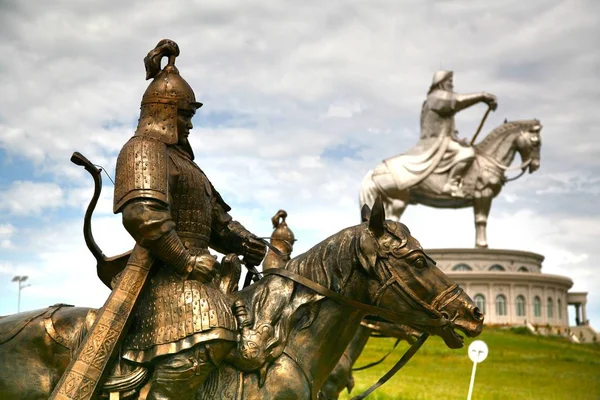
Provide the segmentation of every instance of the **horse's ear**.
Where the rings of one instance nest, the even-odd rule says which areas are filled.
[[[367,204],[364,204],[361,209],[361,222],[364,222],[369,220],[371,212],[371,210]]]
[[[360,263],[365,270],[369,272],[374,268],[377,259],[378,249],[378,245],[377,241],[371,233],[367,230],[363,230],[360,235],[358,243],[357,255]]]
[[[384,229],[385,221],[385,212],[381,198],[378,196],[375,201],[371,210],[370,215],[367,219],[368,219],[369,223],[369,229],[377,238],[383,235],[385,228]]]

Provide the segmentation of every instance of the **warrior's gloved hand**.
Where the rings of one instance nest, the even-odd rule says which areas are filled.
[[[209,281],[213,278],[216,273],[215,266],[216,261],[216,257],[209,254],[204,255],[196,256],[191,256],[188,262],[192,271],[189,276],[190,279],[197,280],[201,282],[205,282]]]
[[[491,110],[494,111],[497,109],[497,100],[496,96],[493,95],[488,93],[484,93],[484,100],[488,105]]]
[[[245,239],[243,243],[244,252],[243,256],[245,262],[255,266],[259,265],[265,257],[267,251],[266,246],[263,241],[259,239],[253,235],[248,235]]]

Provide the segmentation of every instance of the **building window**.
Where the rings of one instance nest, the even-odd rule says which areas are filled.
[[[557,301],[557,307],[558,319],[561,320],[562,318],[562,306],[561,301],[559,298]]]
[[[505,268],[503,266],[496,264],[494,265],[492,265],[489,269],[489,271],[505,271]]]
[[[505,316],[507,315],[506,310],[506,297],[501,294],[496,297],[496,315],[499,316]]]
[[[548,318],[553,318],[553,303],[552,298],[548,298],[547,303],[547,314]]]
[[[518,272],[529,272],[529,270],[524,266],[522,266],[518,268]]]
[[[520,295],[516,297],[516,314],[521,317],[526,315],[525,306],[525,300],[524,296]]]
[[[480,294],[476,294],[474,298],[475,304],[477,308],[478,308],[484,315],[486,311],[485,308],[485,299],[484,295]]]
[[[469,265],[463,264],[457,264],[451,269],[454,271],[472,271],[472,269]]]
[[[541,301],[539,297],[537,296],[535,296],[533,301],[534,311],[534,316],[537,317],[541,317]]]

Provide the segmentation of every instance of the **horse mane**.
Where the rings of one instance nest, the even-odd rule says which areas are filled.
[[[492,153],[496,151],[499,146],[508,138],[511,133],[521,130],[525,126],[534,126],[539,124],[539,120],[535,119],[530,120],[523,120],[506,122],[492,130],[482,141],[475,146],[475,150],[480,153]]]
[[[351,274],[352,267],[354,266],[356,259],[356,252],[358,236],[357,234],[361,226],[360,225],[347,228],[335,234],[324,240],[306,252],[293,258],[286,264],[285,269],[303,276],[310,280],[338,293],[345,285]]]
[[[304,253],[297,256],[288,261],[283,268],[303,276],[329,289],[339,293],[351,276],[351,272],[355,265],[359,226],[355,226],[342,230],[319,243]],[[287,337],[292,328],[296,323],[296,329],[302,330],[310,326],[318,314],[318,310],[323,296],[313,291],[301,287],[293,289],[288,305],[279,309],[275,314],[270,316],[274,332],[266,347],[267,359],[271,362],[281,354],[287,343]],[[253,292],[253,310],[255,317],[260,314],[260,310],[271,300],[270,291],[264,289]],[[296,285],[290,281],[283,280],[289,284]],[[296,296],[304,291],[304,295]],[[255,323],[260,323],[260,317]]]

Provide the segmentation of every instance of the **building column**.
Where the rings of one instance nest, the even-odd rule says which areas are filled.
[[[576,303],[575,305],[576,313],[575,318],[576,326],[578,326],[581,324],[580,313],[580,303]]]
[[[533,324],[533,299],[532,292],[531,283],[528,284],[528,289],[526,303],[526,320]]]
[[[515,295],[514,284],[510,282],[508,290],[509,294],[509,298],[507,300],[507,311],[508,321],[510,324],[514,324],[517,319],[515,306],[516,302],[515,299]]]
[[[587,325],[587,323],[586,306],[588,304],[584,303],[582,305],[582,325]]]

